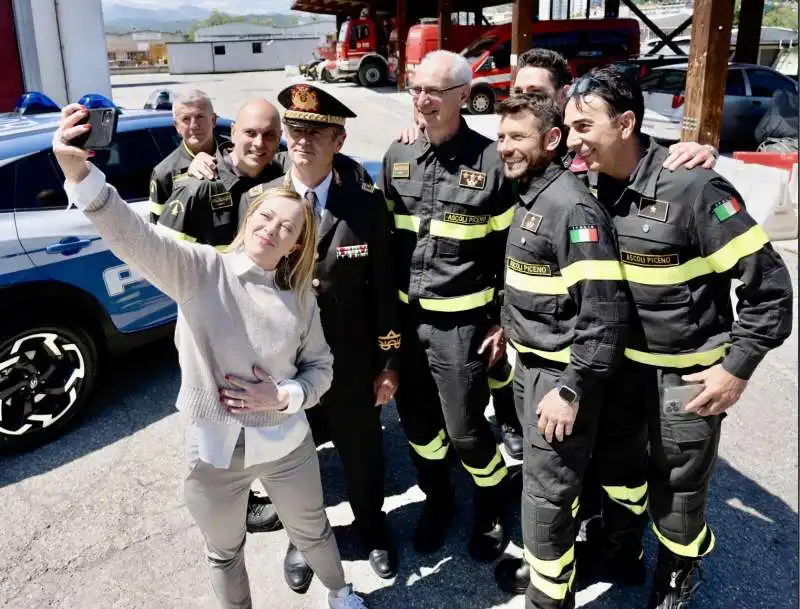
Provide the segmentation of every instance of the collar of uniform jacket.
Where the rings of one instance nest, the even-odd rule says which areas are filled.
[[[429,151],[433,150],[437,151],[438,155],[451,159],[455,159],[463,149],[464,144],[464,140],[468,132],[469,128],[463,117],[462,117],[457,131],[453,137],[437,146],[431,144],[424,131],[421,131],[420,135],[414,143],[415,149],[415,158],[418,160],[425,156]]]
[[[655,143],[650,137],[642,136],[642,146],[646,147],[646,152],[640,161],[631,177],[628,188],[647,198],[655,198],[656,186],[658,180],[668,153],[667,149]]]
[[[539,170],[531,175],[528,179],[527,184],[527,188],[524,192],[520,192],[519,197],[525,207],[529,207],[532,202],[537,198],[539,194],[543,191],[562,174],[568,170],[563,167],[561,159],[556,158],[543,169]],[[523,189],[526,186],[521,185]]]
[[[218,146],[216,155],[217,161],[217,170],[218,178],[222,183],[226,190],[230,192],[232,188],[240,178],[233,165],[230,155],[234,147],[232,142],[224,142]]]

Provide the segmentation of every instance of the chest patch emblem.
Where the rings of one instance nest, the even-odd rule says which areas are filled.
[[[483,190],[486,185],[486,174],[482,172],[464,169],[461,169],[459,176],[459,186],[479,190]]]
[[[680,265],[678,253],[654,254],[635,253],[622,250],[620,253],[623,262],[632,265],[644,267],[667,267],[676,266]]]
[[[508,269],[522,274],[536,276],[552,276],[552,270],[549,264],[526,263],[509,256],[507,259],[507,267]]]
[[[233,207],[233,202],[231,194],[229,192],[225,192],[211,196],[210,202],[212,209],[216,211]]]
[[[339,246],[336,250],[336,255],[337,259],[348,259],[366,257],[368,256],[368,244],[363,244],[346,246]]]
[[[532,212],[527,212],[524,217],[521,224],[521,228],[532,233],[537,233],[543,220],[543,216]]]
[[[410,163],[406,162],[395,162],[392,166],[392,178],[410,178]]]
[[[476,216],[454,213],[446,213],[444,216],[444,222],[453,223],[463,225],[479,225],[486,224],[489,220],[489,215],[484,215]]]
[[[669,206],[668,202],[642,197],[639,203],[637,216],[661,222],[666,222],[668,216]]]

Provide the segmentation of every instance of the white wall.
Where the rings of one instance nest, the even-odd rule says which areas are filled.
[[[61,105],[76,101],[85,93],[97,93],[111,97],[111,88],[107,62],[105,36],[102,14],[101,0],[14,0],[15,23],[21,51],[24,85],[27,90],[39,90]]]
[[[282,69],[287,65],[295,65],[310,61],[313,57],[313,50],[318,44],[318,39],[267,40],[261,41],[263,53],[257,54],[252,53],[252,41],[214,42],[207,42],[180,44],[168,44],[168,57],[171,74],[238,72]],[[213,46],[225,46],[225,55],[213,55]]]

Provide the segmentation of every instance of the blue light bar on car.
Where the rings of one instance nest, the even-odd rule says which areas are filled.
[[[22,94],[13,111],[23,115],[29,115],[56,112],[60,112],[60,108],[52,99],[40,92],[33,91]]]
[[[109,108],[118,108],[109,98],[100,94],[96,94],[87,94],[81,97],[78,101],[78,103],[88,109]]]

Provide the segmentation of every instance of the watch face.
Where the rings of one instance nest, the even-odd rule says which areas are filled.
[[[577,399],[577,393],[570,388],[562,385],[559,390],[559,396],[567,402],[572,403]]]

